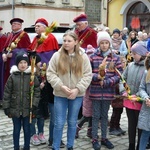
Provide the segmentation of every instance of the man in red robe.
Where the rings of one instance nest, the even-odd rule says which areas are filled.
[[[75,31],[79,38],[80,46],[86,50],[87,49],[87,45],[91,45],[95,48],[97,48],[97,32],[93,29],[89,27],[87,19],[87,15],[86,14],[82,14],[80,15],[73,19],[75,20],[72,20],[76,23],[76,27]]]
[[[2,53],[6,39],[7,39],[6,35],[2,34],[1,32],[3,29],[4,28],[0,27],[0,107],[1,105],[3,96],[4,82],[4,74],[3,76],[4,70],[3,71],[4,68],[3,67],[4,65],[2,57]]]
[[[10,20],[11,27],[12,31],[7,38],[7,39],[4,45],[4,48],[2,56],[4,63],[5,70],[4,75],[4,82],[6,82],[10,73],[8,72],[10,72],[10,68],[15,64],[15,58],[17,53],[21,51],[23,51],[27,52],[27,47],[31,44],[30,39],[27,33],[22,30],[22,24],[24,21],[22,19],[18,18],[14,18]]]
[[[56,52],[59,48],[58,43],[56,39],[53,34],[49,33],[48,34],[47,36],[44,36],[44,32],[45,33],[48,26],[48,24],[47,20],[43,18],[40,18],[36,20],[35,25],[35,31],[37,34],[37,35],[33,40],[33,41],[29,47],[28,48],[29,51],[33,52],[35,51],[39,56],[40,54],[41,60],[41,62],[44,63],[44,61],[47,65],[54,52]],[[43,38],[44,40],[41,39]]]

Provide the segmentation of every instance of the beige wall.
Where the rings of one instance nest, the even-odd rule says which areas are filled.
[[[52,21],[56,21],[59,23],[57,24],[63,23],[71,25],[75,24],[72,22],[73,18],[80,14],[84,12],[84,8],[82,8],[83,4],[81,0],[70,0],[70,5],[64,5],[62,4],[62,0],[55,0],[55,2],[54,4],[49,3],[48,2],[46,6],[45,0],[16,0],[15,8],[14,13],[14,17],[18,17],[23,19],[25,21],[23,24],[23,28],[34,24],[35,20],[42,17],[48,20],[50,24]],[[4,22],[3,27],[3,32],[9,32],[11,31],[9,22],[13,15],[13,12],[11,3],[8,2],[11,0],[7,0],[4,2],[0,3],[1,7],[3,3],[3,6],[0,10],[0,22]],[[24,2],[28,2],[24,5],[20,4],[21,3],[26,3]],[[80,4],[81,7],[76,7]],[[60,5],[62,6],[58,8],[58,5]],[[30,5],[26,4],[28,3],[30,2]],[[55,5],[55,7],[53,6],[52,8],[52,5]],[[35,4],[33,5],[31,5],[31,4]]]

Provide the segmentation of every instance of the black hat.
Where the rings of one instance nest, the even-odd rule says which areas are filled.
[[[19,52],[18,54],[17,52],[16,60],[16,64],[18,67],[19,62],[23,60],[25,60],[29,65],[29,59],[27,53],[23,52]]]
[[[120,36],[120,30],[116,28],[116,29],[113,30],[113,34],[116,33],[118,33]]]
[[[41,62],[41,57],[37,54],[35,55],[36,59],[36,64],[40,62]]]
[[[22,23],[25,21],[20,18],[14,18],[10,20],[10,24],[14,23],[12,22],[17,22]]]
[[[41,63],[41,59],[40,55],[39,55],[34,51],[35,52],[31,51],[28,51],[28,55],[31,60],[31,57],[36,57],[36,61],[35,64],[39,63],[40,61]]]

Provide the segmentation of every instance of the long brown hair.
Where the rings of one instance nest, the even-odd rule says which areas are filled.
[[[81,54],[80,53],[81,50],[79,46],[79,43],[75,45],[74,48],[74,54],[71,56],[70,56],[63,46],[63,44],[60,50],[60,55],[58,63],[58,71],[63,75],[69,72],[70,71],[71,71],[77,76],[82,76],[82,67],[83,59]],[[68,35],[74,39],[76,41],[78,41],[78,37],[77,36],[74,32],[70,31],[68,31],[62,36],[64,37]],[[71,61],[70,58],[70,57],[71,57]]]

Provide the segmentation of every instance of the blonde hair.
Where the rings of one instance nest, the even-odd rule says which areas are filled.
[[[67,52],[63,46],[63,44],[60,51],[60,55],[58,63],[58,71],[63,75],[69,72],[69,68],[71,68],[71,71],[77,76],[82,76],[82,67],[83,59],[80,53],[79,43],[75,45],[74,48],[74,54],[73,56],[69,56],[68,52]],[[64,37],[68,35],[74,39],[74,41],[78,41],[78,37],[77,36],[74,32],[70,31],[68,31],[64,34],[63,38]],[[72,57],[72,61],[70,63],[70,57]]]

